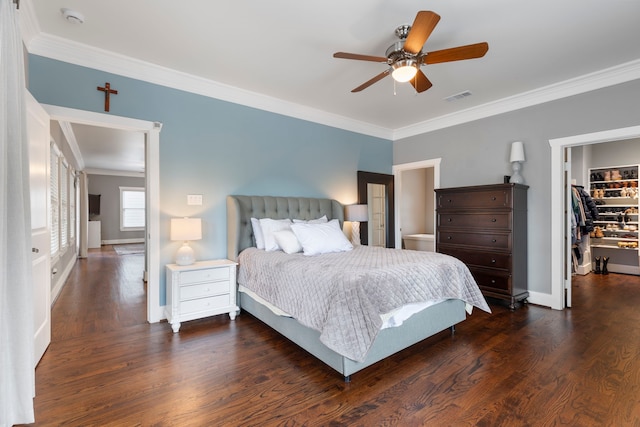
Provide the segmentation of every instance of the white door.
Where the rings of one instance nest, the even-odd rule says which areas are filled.
[[[34,294],[34,327],[35,335],[34,358],[36,366],[47,348],[51,340],[51,292],[49,207],[50,201],[49,163],[50,143],[50,117],[27,90],[26,94],[27,116],[27,131],[29,143],[31,209],[32,243],[32,259]]]
[[[386,203],[385,186],[381,184],[375,184],[369,183],[367,191],[368,197],[369,214],[368,241],[370,246],[386,247],[386,231],[385,227],[386,217]]]
[[[564,227],[565,231],[564,248],[564,297],[565,295],[564,307],[572,307],[572,267],[573,263],[572,254],[572,229],[571,218],[573,214],[572,201],[571,174],[571,146],[564,148],[564,202],[565,222]]]

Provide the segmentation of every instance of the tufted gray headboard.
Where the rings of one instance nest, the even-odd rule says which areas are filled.
[[[342,204],[334,199],[291,197],[256,196],[227,196],[227,258],[236,261],[239,253],[244,249],[256,245],[251,224],[250,218],[297,219],[302,219],[306,220],[313,219],[326,215],[329,220],[337,218],[342,226],[344,218],[344,209]]]

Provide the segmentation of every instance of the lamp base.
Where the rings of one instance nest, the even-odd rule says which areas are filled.
[[[521,167],[521,163],[516,161],[517,162],[512,162],[512,168],[513,172],[510,178],[509,182],[512,183],[520,184],[524,184],[524,179],[520,172]]]
[[[360,223],[358,222],[352,222],[351,225],[352,228],[351,233],[351,242],[353,246],[357,246],[361,245],[360,234]]]
[[[190,265],[195,262],[195,255],[193,250],[186,241],[179,249],[176,254],[176,258],[175,260],[176,264],[181,266]]]

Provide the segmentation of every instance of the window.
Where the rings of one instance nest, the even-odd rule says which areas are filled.
[[[51,256],[52,258],[58,255],[59,247],[59,191],[58,187],[59,177],[59,159],[60,153],[56,145],[52,141],[50,152],[50,196],[51,208],[50,212],[51,216],[50,221],[50,230],[51,238],[50,242],[51,246]]]
[[[144,188],[132,187],[120,187],[120,227],[121,231],[127,231],[144,230],[145,224],[145,192]]]
[[[59,170],[60,173],[59,178],[59,185],[60,193],[59,191],[60,214],[60,247],[63,252],[68,245],[69,239],[68,227],[69,229],[69,196],[68,185],[69,181],[68,177],[69,171],[69,167],[63,157],[60,162],[61,164]]]

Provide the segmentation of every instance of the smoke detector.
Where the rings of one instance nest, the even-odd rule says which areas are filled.
[[[62,8],[61,11],[62,14],[67,21],[74,24],[82,24],[84,21],[84,17],[81,13],[71,9],[66,8]]]

